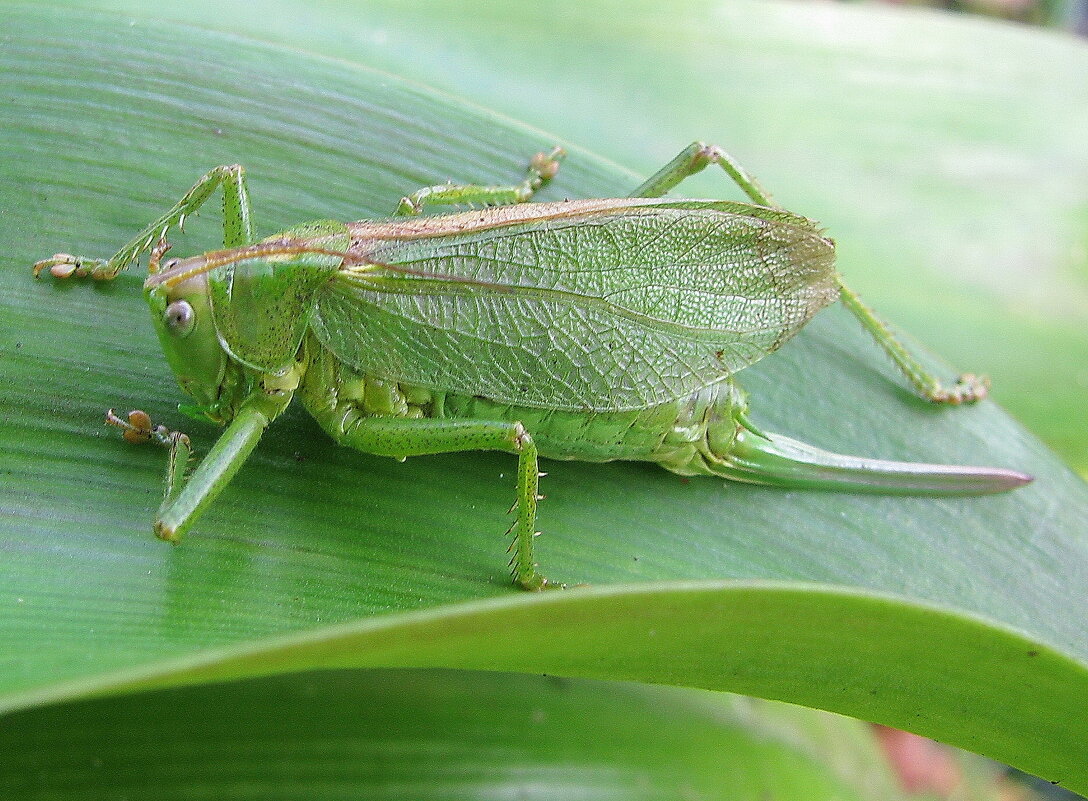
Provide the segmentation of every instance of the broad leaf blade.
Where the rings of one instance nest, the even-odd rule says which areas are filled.
[[[174,550],[150,537],[149,522],[159,497],[164,455],[129,447],[100,426],[106,406],[137,405],[174,427],[183,421],[171,410],[181,397],[158,351],[134,274],[105,287],[53,286],[29,278],[29,263],[58,249],[106,256],[216,163],[246,163],[258,222],[266,233],[309,218],[383,215],[406,190],[444,179],[502,182],[550,138],[377,72],[175,25],[119,26],[116,18],[25,10],[4,13],[1,64],[10,101],[3,121],[1,400],[4,613],[0,617],[1,678],[8,708],[127,686],[345,664],[505,665],[548,672],[623,677],[625,666],[645,668],[642,678],[725,687],[823,705],[936,734],[1083,788],[1086,759],[1014,724],[1035,704],[1054,734],[1082,734],[1085,687],[1085,486],[994,406],[942,411],[913,400],[841,309],[824,313],[786,349],[746,372],[757,421],[820,446],[888,458],[994,464],[1032,471],[1036,484],[1004,497],[936,501],[780,491],[677,478],[647,466],[555,464],[546,480],[539,558],[551,577],[601,588],[557,600],[516,594],[508,585],[501,534],[512,491],[512,462],[500,455],[462,455],[395,463],[335,448],[299,410],[282,420],[185,544]],[[797,579],[852,588],[841,603],[821,607],[815,587],[790,605],[776,602],[780,586],[754,587],[750,604],[731,605],[746,585],[713,587],[701,607],[681,588],[616,589],[632,603],[607,608],[608,585],[656,579]],[[638,181],[574,149],[552,197],[621,195]],[[581,635],[564,651],[537,639],[557,604],[569,604]],[[319,628],[331,623],[388,631],[396,650]],[[761,660],[748,680],[722,668],[721,649]],[[635,641],[621,623],[668,612],[677,592],[686,600]],[[176,244],[195,253],[216,241],[209,225]],[[891,626],[919,601],[946,612],[920,612],[917,628]],[[962,718],[960,696],[993,713],[979,725]],[[428,617],[422,639],[409,618],[372,616],[412,609]],[[197,424],[188,431],[204,449],[217,431]],[[480,612],[451,602],[506,596]],[[897,677],[887,695],[871,695],[874,677]],[[623,642],[630,646],[625,665],[603,659]],[[926,678],[905,692],[899,679],[909,668]],[[783,613],[777,627],[759,618],[758,609]],[[305,642],[264,640],[306,630]],[[441,621],[464,617],[472,637]],[[953,624],[964,613],[983,617],[962,628]],[[869,590],[906,600],[871,602]]]
[[[298,799],[376,798],[412,801],[485,798],[752,799],[785,797],[892,800],[902,798],[863,724],[794,707],[717,694],[543,677],[455,671],[323,671],[294,677],[256,680],[82,702],[9,716],[0,732],[0,790],[8,798]]]

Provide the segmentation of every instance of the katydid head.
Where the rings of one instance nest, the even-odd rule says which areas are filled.
[[[281,376],[294,369],[319,288],[339,269],[350,241],[346,227],[338,223],[313,223],[253,245],[208,252],[200,256],[171,260],[160,266],[153,255],[151,273],[144,286],[162,348],[183,390],[196,400],[196,406],[182,409],[221,422],[229,421],[259,376]],[[160,243],[157,254],[165,252],[165,243]]]
[[[213,317],[206,272],[195,270],[193,275],[174,281],[170,277],[186,274],[198,259],[172,260],[165,264],[163,272],[152,275],[145,284],[145,295],[150,307],[156,331],[165,355],[182,389],[194,399],[200,407],[210,412],[222,404],[222,389],[227,371],[229,358],[219,340]]]

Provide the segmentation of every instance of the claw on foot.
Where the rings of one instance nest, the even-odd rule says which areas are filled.
[[[395,213],[398,215],[408,216],[419,215],[422,211],[422,204],[412,199],[411,197],[406,196],[401,198],[397,209]]]
[[[516,581],[521,588],[530,591],[540,591],[547,590],[568,589],[566,584],[551,582],[543,576],[536,573],[524,579],[516,579]]]
[[[148,263],[148,271],[150,275],[154,275],[160,271],[160,263],[163,255],[170,250],[171,246],[165,238],[165,229],[158,241],[151,251]],[[171,266],[168,262],[168,267]]]
[[[953,405],[976,402],[987,397],[990,386],[990,380],[986,377],[967,373],[959,376],[955,385],[950,388],[939,386],[928,394],[928,399],[936,403],[943,403]]]
[[[64,253],[58,253],[50,258],[36,262],[33,266],[33,276],[38,278],[43,270],[48,269],[51,275],[58,279],[78,278],[89,277],[95,280],[112,280],[120,270],[108,267],[108,261],[100,259],[88,259]]]
[[[559,169],[561,159],[566,155],[564,150],[560,147],[556,146],[549,152],[539,152],[532,157],[530,161],[530,169],[543,181],[548,181],[555,177]]]
[[[119,417],[111,407],[106,413],[106,423],[122,429],[122,436],[128,443],[139,444],[152,440],[165,447],[170,447],[176,439],[181,439],[188,443],[188,436],[182,433],[169,431],[165,426],[153,424],[148,414],[141,410],[133,410],[129,412],[126,419]]]
[[[153,427],[149,415],[141,410],[130,410],[126,420],[119,417],[111,407],[106,414],[106,422],[123,430],[123,437],[127,441],[136,445],[151,440]]]

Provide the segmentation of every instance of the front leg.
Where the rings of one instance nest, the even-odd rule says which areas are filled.
[[[185,475],[192,452],[189,436],[181,432],[173,432],[161,425],[154,425],[147,413],[141,410],[130,411],[126,419],[119,418],[111,408],[106,414],[106,422],[123,430],[123,436],[126,441],[135,444],[153,442],[168,449],[168,463],[166,473],[164,499],[156,519],[154,530],[159,535],[159,518],[176,497],[185,483]],[[177,536],[164,538],[177,543]]]
[[[251,244],[254,240],[248,193],[245,183],[244,168],[240,165],[218,166],[200,178],[194,185],[173,207],[151,223],[108,260],[87,258],[60,253],[34,264],[33,271],[36,278],[46,268],[55,278],[88,277],[98,280],[111,280],[157,242],[164,240],[169,229],[175,226],[182,227],[186,218],[198,210],[211,196],[218,187],[223,187],[224,247],[232,248]]]
[[[153,426],[148,416],[142,411],[131,411],[126,422],[111,411],[107,413],[107,422],[123,429],[125,440],[136,443],[151,441],[169,448],[164,498],[155,519],[154,530],[158,537],[175,544],[228,484],[255,448],[268,425],[290,401],[290,394],[269,395],[262,390],[245,401],[227,428],[187,480],[185,475],[191,452],[189,437],[178,432],[171,432],[161,426]]]

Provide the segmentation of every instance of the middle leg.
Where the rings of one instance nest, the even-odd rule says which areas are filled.
[[[410,456],[481,450],[490,450],[514,453],[518,456],[517,495],[513,510],[516,517],[508,532],[513,534],[511,568],[514,581],[526,590],[538,590],[555,587],[537,569],[533,554],[533,542],[538,533],[535,528],[539,494],[539,471],[536,447],[530,435],[519,422],[368,416],[361,416],[347,422],[337,439],[340,443],[371,454],[402,458]],[[325,421],[318,418],[321,423],[337,423],[332,419]]]
[[[506,186],[487,186],[467,184],[462,185],[448,184],[425,187],[402,199],[396,211],[396,215],[417,215],[428,205],[480,204],[493,206],[528,202],[535,192],[545,185],[557,174],[560,161],[566,153],[556,146],[552,151],[538,153],[531,158],[526,179],[518,184]]]
[[[197,211],[221,185],[223,192],[224,247],[233,248],[251,244],[254,240],[248,193],[245,182],[245,172],[243,166],[235,164],[216,167],[200,178],[174,206],[148,225],[108,260],[84,257],[61,253],[35,263],[33,271],[36,278],[47,267],[54,277],[62,279],[88,276],[96,280],[111,280],[157,242],[164,242],[170,228],[176,226],[181,228],[186,218]]]

